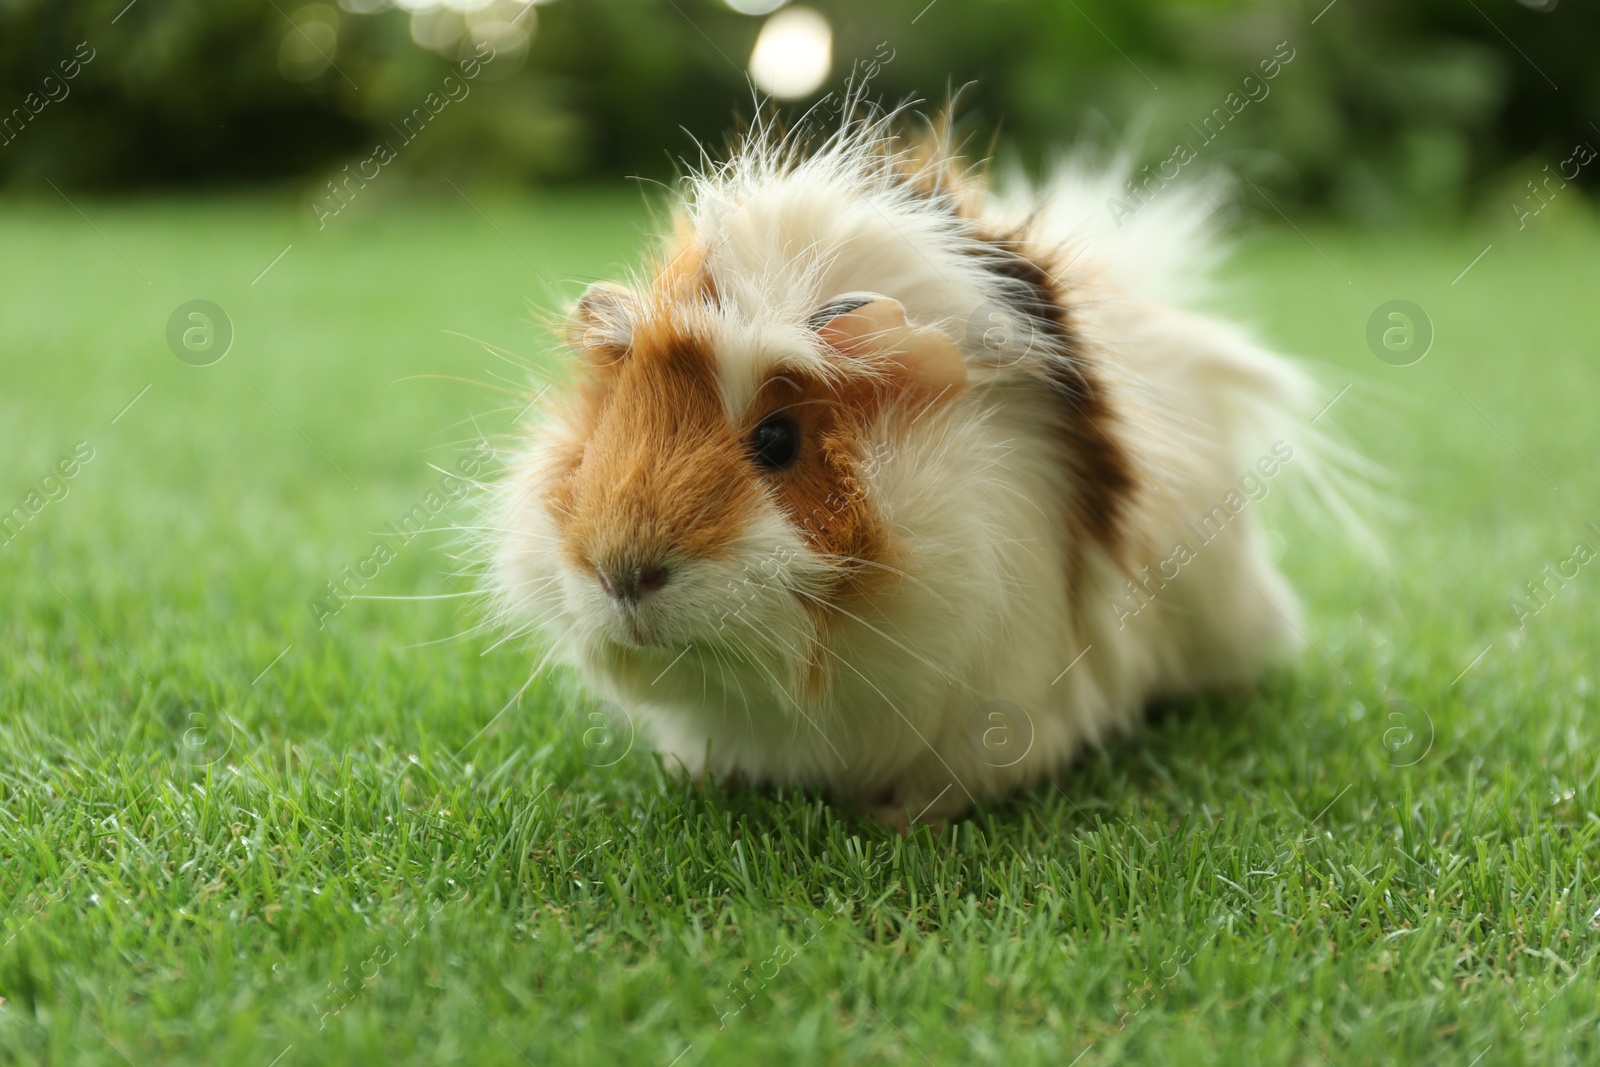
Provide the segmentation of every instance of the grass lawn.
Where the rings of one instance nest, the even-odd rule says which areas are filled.
[[[1600,564],[1572,561],[1579,541],[1600,553],[1600,302],[1600,238],[1534,232],[1418,236],[1262,230],[1233,265],[1226,300],[1277,344],[1326,364],[1334,420],[1391,470],[1403,512],[1385,523],[1393,564],[1375,568],[1329,534],[1281,512],[1279,548],[1308,601],[1310,651],[1246,700],[1186,706],[1039,791],[944,830],[897,837],[808,798],[702,791],[669,780],[648,752],[595,730],[572,678],[543,680],[500,716],[537,654],[476,633],[468,600],[327,600],[325,584],[365,570],[375,598],[453,593],[447,532],[397,538],[388,527],[421,503],[440,529],[466,513],[431,494],[479,436],[506,430],[520,400],[478,384],[521,375],[477,342],[543,358],[526,309],[630,259],[646,216],[632,192],[615,194],[399,204],[338,215],[319,233],[304,205],[278,199],[0,204],[0,511],[41,503],[0,556],[0,1061],[73,1064],[634,1064],[925,1063],[1595,1063],[1600,1057],[1596,684]],[[1425,307],[1436,335],[1426,359],[1402,368],[1375,359],[1363,336],[1374,308],[1400,297]],[[175,359],[164,336],[173,309],[198,298],[223,307],[235,334],[225,359],[203,368]],[[1548,568],[1576,573],[1519,622],[1508,601]]]

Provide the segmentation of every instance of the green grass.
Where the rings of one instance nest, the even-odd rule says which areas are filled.
[[[460,381],[517,373],[463,334],[536,359],[544,348],[525,311],[558,283],[602,276],[633,254],[643,211],[619,196],[390,205],[312,228],[305,206],[264,201],[66,205],[44,202],[0,206],[0,509],[9,509],[82,440],[95,456],[0,554],[0,1059],[31,1063],[152,1064],[843,1063],[1593,1063],[1600,1054],[1595,731],[1598,562],[1588,566],[1519,632],[1507,600],[1583,541],[1600,551],[1595,411],[1600,404],[1600,239],[1527,234],[1393,235],[1265,232],[1233,267],[1230,301],[1278,344],[1328,364],[1329,395],[1353,381],[1330,415],[1391,470],[1405,513],[1384,526],[1395,556],[1387,571],[1358,558],[1334,534],[1282,519],[1284,563],[1308,598],[1310,651],[1247,700],[1182,707],[1048,787],[944,830],[898,837],[802,797],[699,791],[671,780],[642,748],[597,767],[579,688],[559,676],[495,718],[527,675],[532,649],[489,648],[462,600],[357,600],[318,629],[309,603],[431,490],[477,435],[507,428],[516,399]],[[1393,297],[1424,305],[1438,334],[1422,363],[1394,369],[1365,349],[1367,315]],[[163,338],[173,308],[199,297],[225,307],[237,334],[227,358],[202,369],[175,360]],[[403,543],[365,592],[389,596],[451,593],[445,534]]]

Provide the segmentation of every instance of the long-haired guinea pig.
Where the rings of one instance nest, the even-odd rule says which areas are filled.
[[[1256,504],[1285,468],[1310,464],[1308,377],[1231,325],[1178,307],[1176,294],[1207,265],[1213,197],[1202,192],[1134,187],[1072,167],[1043,187],[997,193],[955,156],[943,134],[902,141],[884,119],[854,120],[817,146],[755,133],[730,158],[684,180],[673,233],[631,285],[594,284],[572,308],[565,335],[578,369],[570,389],[549,394],[494,497],[492,584],[507,622],[541,632],[549,650],[632,717],[671,763],[748,783],[813,788],[899,824],[949,816],[1063,770],[1082,748],[1132,726],[1152,699],[1249,685],[1271,658],[1297,646],[1297,602],[1266,550]]]

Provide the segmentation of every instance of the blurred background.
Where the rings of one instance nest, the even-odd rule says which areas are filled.
[[[1283,209],[1363,222],[1438,221],[1481,212],[1513,226],[1567,183],[1594,189],[1600,169],[1573,157],[1581,142],[1600,144],[1600,5],[1582,0],[974,0],[565,0],[0,0],[0,187],[96,191],[298,184],[321,212],[337,207],[335,180],[381,173],[391,190],[451,182],[521,186],[670,177],[699,140],[716,150],[737,116],[749,117],[761,93],[795,116],[812,107],[824,118],[851,77],[884,103],[921,99],[936,107],[963,87],[961,116],[977,147],[1038,167],[1055,149],[1083,138],[1106,144],[1132,137],[1157,170],[1183,143],[1251,178]],[[1560,197],[1561,214],[1587,213],[1585,197]]]

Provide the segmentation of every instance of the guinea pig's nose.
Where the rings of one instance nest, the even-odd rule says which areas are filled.
[[[670,573],[667,567],[662,563],[641,564],[622,560],[596,564],[595,570],[600,584],[607,594],[618,601],[634,604],[638,603],[642,597],[663,587],[669,579]]]

